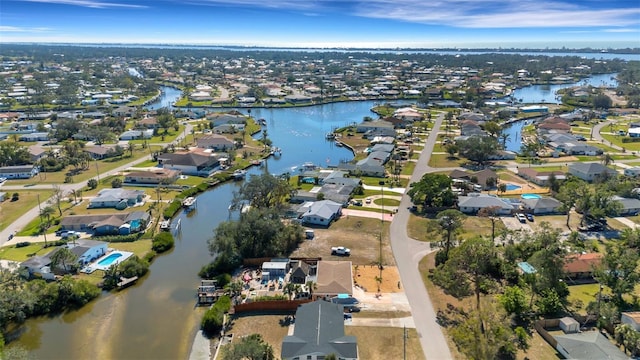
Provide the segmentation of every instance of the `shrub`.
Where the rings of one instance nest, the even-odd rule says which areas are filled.
[[[116,178],[112,180],[111,183],[112,188],[121,188],[122,186],[122,180],[120,178]]]
[[[89,179],[87,183],[88,188],[92,190],[93,189],[97,188],[98,185],[98,181],[95,179]]]
[[[214,280],[215,279],[217,283],[217,287],[219,287],[221,288],[225,286],[230,283],[232,279],[231,275],[227,273],[223,273],[216,276],[215,276]]]
[[[224,313],[228,312],[231,307],[231,299],[227,296],[222,296],[216,302],[205,314],[201,322],[201,328],[205,334],[205,335],[210,337],[215,335],[222,330],[224,318]]]
[[[17,242],[15,246],[16,248],[20,248],[25,247],[30,245],[30,243],[28,242]]]
[[[14,202],[19,200],[19,195],[16,191],[16,193],[13,193],[12,196],[11,201]]]
[[[167,232],[161,232],[155,236],[152,242],[152,250],[158,253],[162,253],[171,249],[174,245],[174,239],[171,233]]]

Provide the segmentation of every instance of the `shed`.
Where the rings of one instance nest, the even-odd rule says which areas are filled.
[[[574,318],[570,317],[563,317],[560,321],[559,325],[562,330],[566,333],[574,333],[579,332],[580,329],[580,325]]]
[[[268,273],[268,275],[271,280],[276,279],[280,277],[284,277],[288,270],[288,266],[289,266],[288,262],[276,262],[273,261],[269,262],[264,262],[262,266],[262,270],[263,278],[265,277],[265,273]]]

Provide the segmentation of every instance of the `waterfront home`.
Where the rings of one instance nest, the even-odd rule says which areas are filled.
[[[112,189],[106,189],[100,190],[98,194],[95,198],[91,199],[88,208],[115,208],[119,210],[122,210],[130,206],[133,206],[137,204],[142,203],[145,197],[145,192],[142,190],[130,190],[119,188],[114,188]]]
[[[217,134],[235,134],[244,131],[246,125],[242,124],[223,124],[216,126],[213,128],[213,132]]]
[[[351,184],[339,185],[341,184],[323,184],[319,191],[321,193],[324,195],[324,199],[333,201],[342,204],[343,206],[347,206],[351,197],[351,195],[354,191],[357,185]]]
[[[137,171],[128,173],[125,177],[124,182],[126,184],[132,185],[139,184],[173,184],[177,180],[181,173],[179,170],[173,170],[161,168],[155,168],[148,171]]]
[[[77,258],[75,264],[66,264],[67,266],[74,265],[82,266],[99,258],[107,252],[107,242],[84,239],[78,239],[63,246],[69,249]],[[40,256],[36,255],[21,263],[20,268],[25,269],[31,277],[41,277],[48,280],[54,280],[54,275],[51,268],[51,259],[53,255],[62,249],[62,246],[56,248],[44,255]],[[55,269],[64,271],[69,270],[68,269]]]
[[[521,199],[522,209],[534,214],[548,214],[557,213],[562,205],[562,203],[554,198],[546,197],[540,197],[542,198],[528,199]]]
[[[337,359],[352,360],[358,359],[358,348],[356,336],[345,336],[343,306],[325,301],[316,301],[300,305],[295,314],[296,324],[293,334],[285,337],[282,342],[281,358],[285,360],[304,359],[323,359],[332,353]]]
[[[197,139],[197,148],[210,149],[217,151],[223,151],[230,150],[235,148],[235,143],[232,141],[221,135],[215,134],[206,135],[201,137]]]
[[[568,173],[588,182],[594,182],[592,181],[618,175],[616,171],[603,165],[599,163],[572,163],[568,165]]]
[[[401,119],[401,120],[410,122],[411,123],[418,121],[421,121],[423,118],[423,114],[418,111],[417,109],[410,107],[404,107],[398,109],[394,111],[393,116],[395,118]]]
[[[326,226],[328,227],[332,221],[337,220],[342,214],[342,204],[329,200],[322,200],[320,201],[316,201],[310,204],[306,210],[301,216],[302,224]]]
[[[384,166],[379,163],[379,161],[362,161],[355,164],[347,163],[341,163],[336,167],[340,170],[348,172],[350,176],[354,176],[356,177],[363,176],[367,176],[383,178],[386,174],[386,170]]]
[[[324,184],[345,185],[357,187],[362,183],[361,179],[353,177],[347,177],[348,173],[344,171],[338,170],[334,170],[327,174],[323,172],[320,173],[320,183]]]
[[[62,231],[72,231],[93,232],[97,235],[128,234],[143,231],[145,230],[150,220],[148,212],[138,211],[127,213],[116,213],[106,214],[84,215],[75,215],[65,216],[60,223]]]
[[[225,124],[242,124],[242,125],[246,124],[247,118],[243,115],[239,113],[214,113],[207,115],[207,119],[211,124],[213,128]]]
[[[179,171],[183,174],[188,175],[207,177],[211,175],[220,164],[220,160],[224,157],[218,154],[191,151],[189,152],[185,152],[167,153],[158,155],[158,161],[161,166],[166,169],[175,170]]]
[[[476,214],[480,209],[491,207],[497,207],[497,212],[502,215],[509,215],[514,209],[514,207],[506,202],[495,196],[484,194],[472,193],[467,196],[458,196],[458,207],[461,212],[469,214]]]
[[[396,132],[392,124],[382,120],[376,121],[366,121],[361,123],[356,126],[356,133],[364,133],[364,137],[368,139],[372,139],[377,136],[390,136],[395,138]]]
[[[10,166],[0,167],[0,176],[9,179],[27,179],[31,178],[39,173],[38,167],[34,165],[18,165],[14,166]]]

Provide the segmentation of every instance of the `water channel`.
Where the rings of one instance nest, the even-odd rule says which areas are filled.
[[[27,320],[22,329],[22,336],[15,342],[25,347],[35,359],[186,359],[203,310],[195,307],[195,289],[199,281],[197,274],[200,268],[211,260],[206,244],[217,224],[229,218],[228,206],[239,183],[227,183],[199,196],[196,210],[188,214],[182,213],[173,221],[181,220],[182,230],[177,234],[175,248],[168,254],[158,257],[151,266],[149,274],[136,285],[120,293],[106,294],[82,309],[51,318],[45,317]],[[297,171],[297,167],[309,161],[322,166],[353,158],[350,151],[325,139],[325,134],[338,127],[361,121],[364,116],[373,116],[370,110],[376,103],[372,101],[338,103],[309,107],[278,109],[254,108],[250,112],[255,119],[264,118],[267,122],[267,132],[274,145],[282,149],[282,155],[268,160],[264,167],[253,167],[249,173],[253,174],[265,171],[274,174]],[[155,108],[171,105],[180,94],[176,89],[165,88],[162,97],[148,107]],[[247,109],[238,109],[246,114]]]

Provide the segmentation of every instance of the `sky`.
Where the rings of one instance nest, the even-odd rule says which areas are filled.
[[[342,47],[347,48],[560,48],[640,48],[640,0],[351,0],[345,1],[323,0],[0,0],[0,44],[12,42],[141,44],[226,45],[271,47],[320,48]]]

